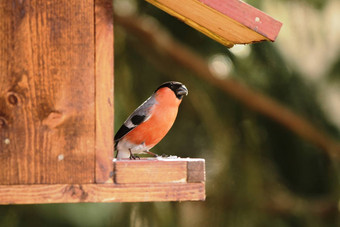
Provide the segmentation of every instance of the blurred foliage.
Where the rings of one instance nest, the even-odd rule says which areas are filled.
[[[293,3],[299,2],[308,4],[312,6],[317,9],[322,9],[327,3],[327,1],[323,0],[281,0],[281,1],[289,3],[290,2],[295,2]],[[261,6],[262,1],[256,0],[248,0],[244,2],[248,2],[247,3],[258,8],[261,8],[262,4]]]
[[[129,114],[152,93],[157,86],[165,81],[176,80],[183,82],[189,88],[189,94],[181,104],[178,117],[172,129],[162,142],[152,150],[160,155],[164,153],[184,157],[198,157],[206,159],[207,182],[207,200],[203,202],[195,202],[88,204],[29,205],[21,206],[0,206],[0,226],[184,226],[340,226],[338,205],[339,197],[339,163],[332,160],[318,148],[306,142],[272,120],[251,111],[228,95],[172,62],[158,56],[151,50],[146,49],[141,42],[118,26],[115,30],[115,126],[117,130]],[[251,45],[250,55],[241,58],[225,47],[208,38],[185,24],[143,1],[131,1],[136,7],[138,14],[147,15],[156,23],[160,23],[177,39],[207,59],[216,54],[222,54],[228,57],[232,63],[231,77],[252,88],[260,91],[287,106],[336,138],[340,138],[339,129],[330,120],[322,108],[318,96],[318,85],[309,81],[287,63],[273,43],[261,43]],[[340,54],[338,59],[325,78],[340,84],[339,70]],[[318,0],[300,0],[321,10],[328,1]],[[246,1],[261,9],[261,1]],[[154,66],[151,59],[158,59],[159,67]]]
[[[332,82],[333,80],[337,83],[339,83],[340,81],[340,57],[338,60],[333,66],[329,73],[329,78]]]

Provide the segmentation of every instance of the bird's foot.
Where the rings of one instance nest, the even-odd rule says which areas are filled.
[[[129,149],[130,155],[129,159],[132,160],[133,159],[134,160],[139,159],[140,161],[140,157],[136,155],[133,155],[132,151],[131,153],[131,149]]]
[[[136,155],[130,154],[130,155],[129,159],[132,160],[136,160],[136,159],[140,160],[140,157]]]

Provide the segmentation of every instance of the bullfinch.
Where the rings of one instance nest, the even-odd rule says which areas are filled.
[[[179,106],[184,96],[188,94],[188,89],[181,82],[170,81],[159,86],[150,97],[135,110],[127,119],[117,132],[114,138],[116,154],[116,158],[119,159],[125,158],[136,159],[136,154],[145,153],[155,156],[157,155],[149,151],[152,148],[163,139],[163,138],[168,132],[172,126],[176,118]]]

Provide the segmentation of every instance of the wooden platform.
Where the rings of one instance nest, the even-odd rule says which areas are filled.
[[[205,200],[205,163],[204,159],[178,159],[164,158],[154,159],[128,160],[114,160],[113,164],[114,170],[112,175],[113,183],[97,184],[49,184],[17,185],[0,185],[0,204],[21,204],[54,203],[102,202],[137,202],[160,201],[194,201]]]

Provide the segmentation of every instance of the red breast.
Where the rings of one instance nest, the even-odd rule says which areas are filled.
[[[163,138],[168,132],[172,126],[176,118],[178,110],[181,100],[177,99],[174,93],[171,89],[165,87],[158,90],[155,97],[157,102],[152,110],[152,115],[149,120],[140,124],[134,129],[129,133],[124,138],[135,144],[140,144],[144,142],[146,146],[150,149],[163,139]]]

